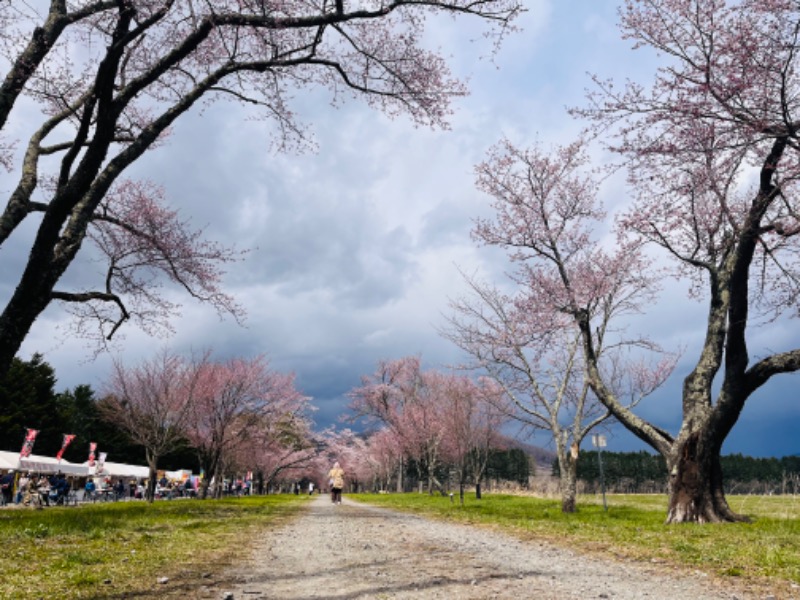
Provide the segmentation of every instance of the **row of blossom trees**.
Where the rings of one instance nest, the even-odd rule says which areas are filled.
[[[350,392],[352,410],[378,428],[367,436],[345,429],[313,433],[309,416],[309,399],[295,388],[294,376],[275,372],[263,355],[249,360],[238,358],[218,363],[207,353],[187,359],[164,349],[154,357],[130,368],[117,361],[99,404],[104,417],[126,432],[134,442],[144,447],[150,474],[146,498],[153,500],[160,458],[182,444],[191,446],[205,475],[199,495],[219,495],[221,488],[209,489],[212,481],[220,485],[226,473],[252,471],[265,482],[314,482],[318,489],[326,487],[327,473],[336,460],[344,466],[351,489],[387,489],[396,478],[398,489],[402,489],[404,469],[413,464],[420,481],[427,481],[428,490],[445,489],[436,475],[443,470],[456,477],[462,500],[466,484],[475,483],[478,497],[492,449],[503,449],[505,438],[498,432],[507,419],[508,407],[504,405],[506,393],[492,378],[471,379],[467,376],[422,369],[418,356],[380,362],[374,375],[364,377],[361,385]]]
[[[304,466],[316,456],[309,419],[309,400],[295,388],[294,375],[275,372],[265,357],[261,356],[248,360],[237,358],[222,362],[213,361],[209,353],[187,359],[165,349],[153,358],[131,368],[115,361],[112,375],[106,386],[106,396],[100,405],[105,417],[117,424],[137,443],[144,447],[150,473],[147,498],[153,500],[159,459],[180,444],[187,443],[196,451],[199,465],[205,473],[200,496],[207,497],[212,480],[220,485],[225,473],[233,469],[259,473],[268,484],[284,471]]]
[[[419,357],[406,357],[398,360],[380,362],[375,373],[362,379],[362,385],[350,391],[351,407],[355,414],[380,427],[359,450],[359,456],[351,459],[352,470],[357,477],[369,476],[387,486],[395,472],[398,476],[398,488],[402,487],[403,461],[412,461],[416,468],[419,481],[426,480],[429,492],[443,488],[436,472],[445,465],[457,474],[462,500],[465,484],[473,482],[480,498],[480,483],[485,471],[490,451],[501,444],[500,426],[506,421],[506,411],[502,407],[504,392],[494,381],[488,378],[473,380],[466,376],[422,369]]]

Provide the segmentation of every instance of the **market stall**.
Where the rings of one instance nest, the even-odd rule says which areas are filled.
[[[33,454],[26,457],[21,457],[19,452],[0,451],[0,469],[5,470],[11,469],[45,474],[61,472],[67,475],[80,476],[87,476],[90,470],[84,465],[74,463],[64,460],[59,460],[54,457],[50,457]]]

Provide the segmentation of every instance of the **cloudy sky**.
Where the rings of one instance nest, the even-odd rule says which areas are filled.
[[[178,351],[212,348],[218,358],[266,354],[277,369],[296,372],[298,387],[313,399],[320,427],[336,421],[346,405],[344,394],[375,368],[377,361],[419,354],[428,369],[459,362],[457,349],[438,335],[449,300],[465,293],[458,268],[500,281],[506,266],[502,253],[473,246],[469,236],[473,218],[488,215],[488,199],[474,188],[473,167],[502,136],[523,146],[537,140],[556,143],[571,141],[580,127],[566,113],[565,107],[581,104],[591,71],[605,76],[643,78],[652,70],[652,58],[635,51],[617,35],[615,2],[528,0],[528,11],[521,20],[523,31],[510,38],[493,61],[484,59],[488,48],[478,40],[480,30],[465,20],[431,22],[430,42],[450,54],[453,71],[467,80],[472,94],[455,102],[450,131],[417,130],[406,118],[391,120],[356,100],[334,109],[325,94],[311,92],[298,96],[293,108],[313,130],[318,146],[316,153],[280,154],[271,150],[269,124],[255,121],[244,110],[229,104],[214,105],[181,121],[168,143],[140,160],[132,174],[162,183],[172,204],[213,239],[252,251],[227,271],[226,288],[248,312],[244,326],[218,318],[213,309],[183,299],[183,313],[170,340],[155,340],[129,327],[117,355],[132,364],[166,344]],[[684,358],[671,381],[640,408],[642,413],[674,431],[680,420],[680,383],[696,357],[705,307],[687,301],[683,289],[673,288],[639,323],[667,348],[684,350]],[[792,395],[797,379],[786,375],[753,397],[723,451],[762,456],[800,453],[793,427],[800,425],[800,407]],[[59,338],[63,314],[51,308],[38,321],[21,351],[22,359],[40,351],[56,370],[59,391],[86,382],[98,390],[109,372],[110,356],[94,358],[82,342]],[[615,428],[610,434],[609,451],[643,448],[631,435]],[[624,197],[624,189],[605,189],[607,204]],[[765,348],[794,341],[764,339]],[[2,269],[7,293],[11,268]],[[533,441],[547,447],[546,436]]]

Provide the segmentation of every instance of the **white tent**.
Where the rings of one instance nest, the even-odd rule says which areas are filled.
[[[5,469],[12,469],[24,471],[30,471],[38,473],[52,473],[61,472],[68,475],[86,476],[90,472],[86,466],[69,462],[65,460],[60,461],[54,457],[50,457],[32,454],[27,457],[21,457],[19,452],[0,451],[0,468]]]
[[[18,469],[18,454],[4,451],[0,451],[0,470]],[[14,457],[9,455],[17,455]]]
[[[107,461],[103,463],[102,470],[97,470],[97,465],[89,467],[87,462],[83,465],[88,469],[91,474],[99,477],[104,476],[142,479],[146,479],[149,475],[149,467],[110,462]]]
[[[126,478],[145,479],[149,477],[149,469],[145,466],[133,465],[105,461],[102,470],[97,471],[97,465],[89,467],[87,462],[80,464],[72,463],[65,460],[58,461],[55,457],[49,457],[31,454],[29,457],[21,458],[19,452],[0,451],[0,470],[7,470],[11,469],[23,471],[30,471],[38,473],[55,473],[59,471],[68,475],[105,477],[106,476]],[[181,480],[191,473],[186,470],[167,472],[167,478]]]

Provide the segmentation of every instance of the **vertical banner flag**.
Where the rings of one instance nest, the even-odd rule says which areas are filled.
[[[90,442],[89,456],[88,461],[88,466],[91,467],[95,466],[95,452],[97,447],[97,443],[93,442]]]
[[[74,438],[76,437],[75,434],[63,434],[63,438],[62,445],[61,449],[57,452],[56,458],[60,461],[66,449]]]
[[[98,455],[97,468],[97,472],[102,471],[104,464],[106,460],[107,454],[106,452],[100,452]]]
[[[28,457],[31,455],[35,440],[39,430],[27,428],[23,446],[20,453],[20,458]]]

